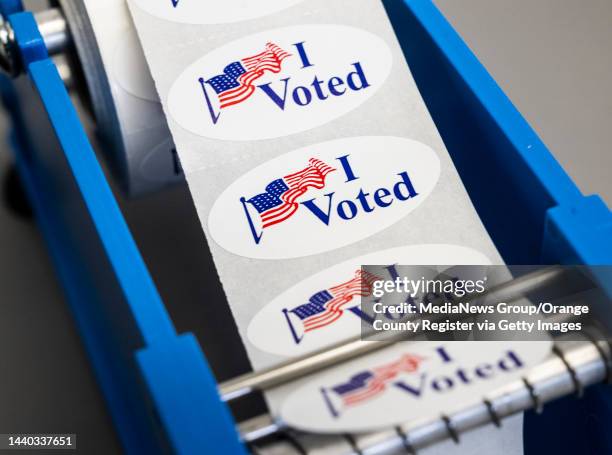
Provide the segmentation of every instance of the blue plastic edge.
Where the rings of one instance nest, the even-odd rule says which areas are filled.
[[[450,24],[430,0],[403,0],[420,21],[438,47],[443,53],[476,99],[480,102],[482,109],[495,119],[496,123],[517,152],[515,157],[523,160],[535,175],[539,176],[549,197],[558,204],[580,198],[581,193],[547,148],[491,76]]]
[[[83,199],[88,208],[95,226],[131,308],[146,343],[150,343],[160,337],[168,337],[175,334],[172,323],[137,248],[96,158],[94,152],[62,81],[57,75],[57,69],[48,57],[45,46],[32,14],[28,12],[13,14],[9,18],[30,76],[49,114],[49,119],[55,130]]]
[[[0,3],[0,14],[4,17],[8,17],[9,15],[23,11],[23,6],[21,0],[2,0]]]
[[[460,91],[463,101],[479,112],[476,118],[497,131],[484,131],[484,135],[495,136],[489,143],[503,145],[496,153],[509,152],[505,159],[514,172],[521,168],[529,188],[516,194],[525,206],[506,215],[521,245],[506,240],[503,250],[505,258],[527,259],[532,263],[584,264],[591,266],[592,274],[611,296],[612,279],[609,267],[596,267],[612,265],[612,216],[609,209],[599,196],[583,196],[553,156],[456,32],[430,0],[385,0],[388,10],[398,10],[400,2],[405,4],[446,62],[448,71],[454,72],[455,94]],[[598,454],[612,452],[612,435],[606,429],[612,418],[612,395],[608,386],[603,385],[590,389],[582,400],[566,398],[551,404],[549,411],[539,416],[531,412],[525,415],[524,445],[526,454],[550,453],[567,454],[581,453]],[[415,76],[435,120],[438,113],[431,106],[438,95],[435,87],[428,90],[429,79],[435,79],[436,75],[415,72]],[[494,236],[509,227],[505,221],[492,222],[485,217],[483,220]],[[490,199],[496,196],[476,195],[475,206],[491,204]],[[520,222],[542,230],[524,237]],[[441,127],[444,140],[456,141],[463,131],[445,137]],[[459,170],[469,172],[469,164],[455,162]],[[477,175],[472,177],[474,189],[479,189]],[[441,118],[446,126],[452,125],[453,119]],[[435,58],[428,47],[429,55],[421,58]],[[531,191],[536,199],[529,201]],[[465,172],[461,172],[465,184]],[[455,100],[441,100],[445,103]],[[442,112],[442,116],[452,114]]]
[[[239,441],[235,423],[226,406],[218,397],[216,380],[210,373],[210,369],[195,337],[191,334],[186,334],[164,344],[159,344],[153,348],[138,352],[138,359],[144,371],[151,371],[155,373],[145,376],[149,389],[155,398],[160,417],[173,443],[173,447],[176,454],[246,454],[246,449]]]
[[[177,454],[211,453],[219,451],[230,454],[246,454],[228,408],[220,399],[214,377],[195,338],[189,334],[177,336],[168,314],[160,298],[109,187],[55,65],[48,56],[32,13],[18,13],[8,17],[20,46],[23,62],[48,114],[82,199],[88,210],[115,276],[120,285],[146,346],[135,354],[142,371],[142,380],[147,386],[156,409],[164,424],[169,442]],[[150,443],[139,441],[127,433],[132,427],[119,425],[123,420],[121,403],[113,398],[114,378],[96,364],[104,356],[102,344],[90,339],[86,345],[91,357],[104,393],[111,396],[108,403],[127,452],[151,454]],[[38,201],[36,182],[28,178],[27,160],[17,158],[32,199]],[[62,262],[61,245],[54,245],[52,257],[64,272],[70,267]],[[49,210],[41,210],[40,204],[33,203],[43,227],[48,226]],[[78,306],[88,303],[72,299],[70,303],[79,315]],[[59,278],[70,279],[70,273],[62,273]],[[150,441],[158,440],[158,435],[150,435]],[[65,283],[68,289],[75,289],[72,283]],[[79,320],[81,325],[87,325],[89,321]],[[197,431],[201,428],[208,428],[214,431]],[[68,293],[68,299],[75,296]]]
[[[462,83],[462,88],[478,105],[478,109],[499,129],[498,136],[503,136],[511,146],[512,164],[520,162],[524,168],[525,182],[533,181],[534,189],[539,193],[533,196],[535,209],[544,210],[545,216],[540,213],[542,228],[539,244],[541,249],[530,258],[531,262],[573,264],[595,265],[612,264],[612,213],[598,196],[584,196],[522,116],[453,28],[430,0],[402,0],[415,16]],[[421,81],[420,88],[427,85],[427,75],[415,74]],[[386,1],[388,8],[396,8],[400,1]],[[600,281],[604,287],[608,287],[610,282]],[[493,232],[493,237],[499,237],[499,232]],[[523,196],[525,202],[530,202],[528,197]],[[476,181],[480,176],[471,178]],[[436,113],[432,112],[435,121]]]

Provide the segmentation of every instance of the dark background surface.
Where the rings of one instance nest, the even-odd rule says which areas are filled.
[[[612,205],[612,180],[609,176],[612,165],[609,133],[612,122],[612,90],[609,86],[609,75],[612,70],[612,26],[612,3],[608,0],[590,0],[579,2],[570,0],[436,0],[436,2],[586,194],[599,193]],[[13,209],[21,205],[10,176],[11,156],[3,144],[0,148],[0,173],[3,195],[0,211],[0,386],[0,433],[76,433],[80,453],[90,455],[113,455],[121,452],[77,333],[36,226]],[[184,189],[176,188],[166,195],[147,198],[131,216],[133,225],[146,224],[145,214],[161,200],[170,203],[185,197]],[[5,137],[6,121],[0,117],[0,137]],[[186,296],[190,289],[182,289]]]

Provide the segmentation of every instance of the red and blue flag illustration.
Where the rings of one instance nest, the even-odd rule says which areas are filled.
[[[387,388],[389,383],[398,377],[401,373],[413,373],[417,372],[424,358],[411,354],[403,354],[399,360],[388,364],[358,373],[351,378],[348,382],[337,385],[330,388],[322,388],[321,390],[325,401],[334,417],[339,417],[341,408],[343,410],[366,402],[382,394]]]
[[[308,302],[289,310],[283,310],[288,320],[289,324],[297,343],[301,340],[301,334],[309,332],[326,327],[335,322],[343,315],[346,306],[357,297],[367,297],[372,294],[374,282],[381,280],[381,278],[369,272],[359,269],[355,273],[353,278],[343,283],[318,292],[311,297]],[[300,329],[290,319],[295,318],[302,324]]]
[[[282,61],[292,55],[273,43],[267,43],[264,51],[256,55],[239,60],[231,63],[224,68],[224,72],[205,81],[208,84],[213,88],[219,99],[220,110],[243,102],[249,98],[255,91],[254,82],[261,77],[267,72],[278,73],[282,70]]]
[[[324,188],[327,175],[336,169],[315,158],[310,158],[308,166],[304,169],[275,180],[270,183],[265,187],[266,191],[247,200],[241,198],[256,244],[261,240],[261,234],[257,232],[248,209],[247,204],[256,210],[261,222],[261,228],[265,229],[285,221],[293,216],[299,208],[298,198],[305,194],[311,188],[320,189]]]

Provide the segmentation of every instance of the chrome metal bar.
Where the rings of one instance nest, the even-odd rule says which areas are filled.
[[[463,435],[476,428],[492,423],[498,425],[507,417],[574,393],[579,395],[584,388],[606,381],[610,368],[610,353],[608,343],[603,341],[594,342],[586,338],[579,340],[565,338],[556,340],[557,355],[551,355],[548,359],[528,373],[523,380],[518,380],[490,394],[487,400],[475,404],[457,412],[427,422],[409,423],[392,430],[352,436],[355,448],[346,447],[344,436],[291,433],[291,438],[296,439],[307,454],[312,452],[339,455],[386,455],[406,453],[407,448],[418,450],[454,436],[461,442]],[[259,433],[251,427],[241,426],[241,433],[244,440],[256,445],[258,454],[269,455],[280,453],[289,455],[300,453],[291,450],[291,446],[282,441],[257,445]],[[267,425],[281,427],[268,418]],[[267,430],[266,436],[272,434]]]
[[[396,341],[364,342],[358,337],[348,341],[303,357],[291,360],[272,368],[244,375],[220,384],[220,393],[223,401],[231,401],[257,391],[267,390],[304,376],[368,353],[381,349]]]
[[[250,444],[268,437],[277,434],[286,429],[283,425],[272,419],[272,418],[269,414],[265,414],[246,421],[240,424],[240,431],[243,440],[246,444]]]
[[[3,17],[0,17],[0,67],[5,74],[9,76],[14,77],[20,74],[18,52],[15,40],[14,32],[9,23],[5,21]]]
[[[275,367],[244,375],[221,384],[219,389],[222,399],[228,402],[248,395],[255,392],[268,390],[294,380],[355,358],[365,354],[377,351],[401,340],[410,339],[404,333],[394,334],[384,339],[375,341],[364,341],[357,337],[308,355],[287,361]],[[493,287],[486,292],[479,295],[477,300],[493,298],[509,302],[520,297],[524,294],[551,284],[557,280],[562,279],[565,272],[563,268],[556,266],[552,266],[531,273],[519,278]]]
[[[53,60],[64,83],[67,89],[70,91],[74,88],[75,84],[74,74],[70,62],[65,54],[59,54],[55,56],[54,55]]]
[[[50,55],[55,55],[63,53],[67,48],[70,42],[70,36],[65,18],[59,8],[50,8],[50,9],[39,12],[34,15],[35,19],[48,51]],[[0,69],[6,74],[12,77],[20,75],[24,69],[21,66],[21,62],[18,55],[17,45],[12,27],[3,17],[0,17]]]
[[[51,56],[65,51],[70,41],[68,29],[66,21],[60,9],[58,8],[52,8],[39,12],[34,14],[34,16],[48,51]]]

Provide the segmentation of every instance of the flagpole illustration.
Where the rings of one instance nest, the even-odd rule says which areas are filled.
[[[282,311],[285,317],[290,329],[292,335],[296,344],[299,344],[303,338],[303,334],[302,337],[298,337],[298,336],[288,314],[287,308],[283,308]]]
[[[200,78],[199,81],[203,90],[206,101],[211,118],[214,125],[218,122],[221,112],[217,114],[215,114],[215,112],[206,89],[206,82],[204,78]]]
[[[243,206],[244,211],[247,218],[250,229],[256,244],[260,244],[259,243],[263,235],[263,230],[258,234],[254,224],[247,206],[247,202],[245,198],[241,196],[240,200]]]
[[[320,390],[322,394],[324,400],[332,416],[335,418],[339,417],[339,412],[335,408],[329,396],[326,388],[322,387]]]

